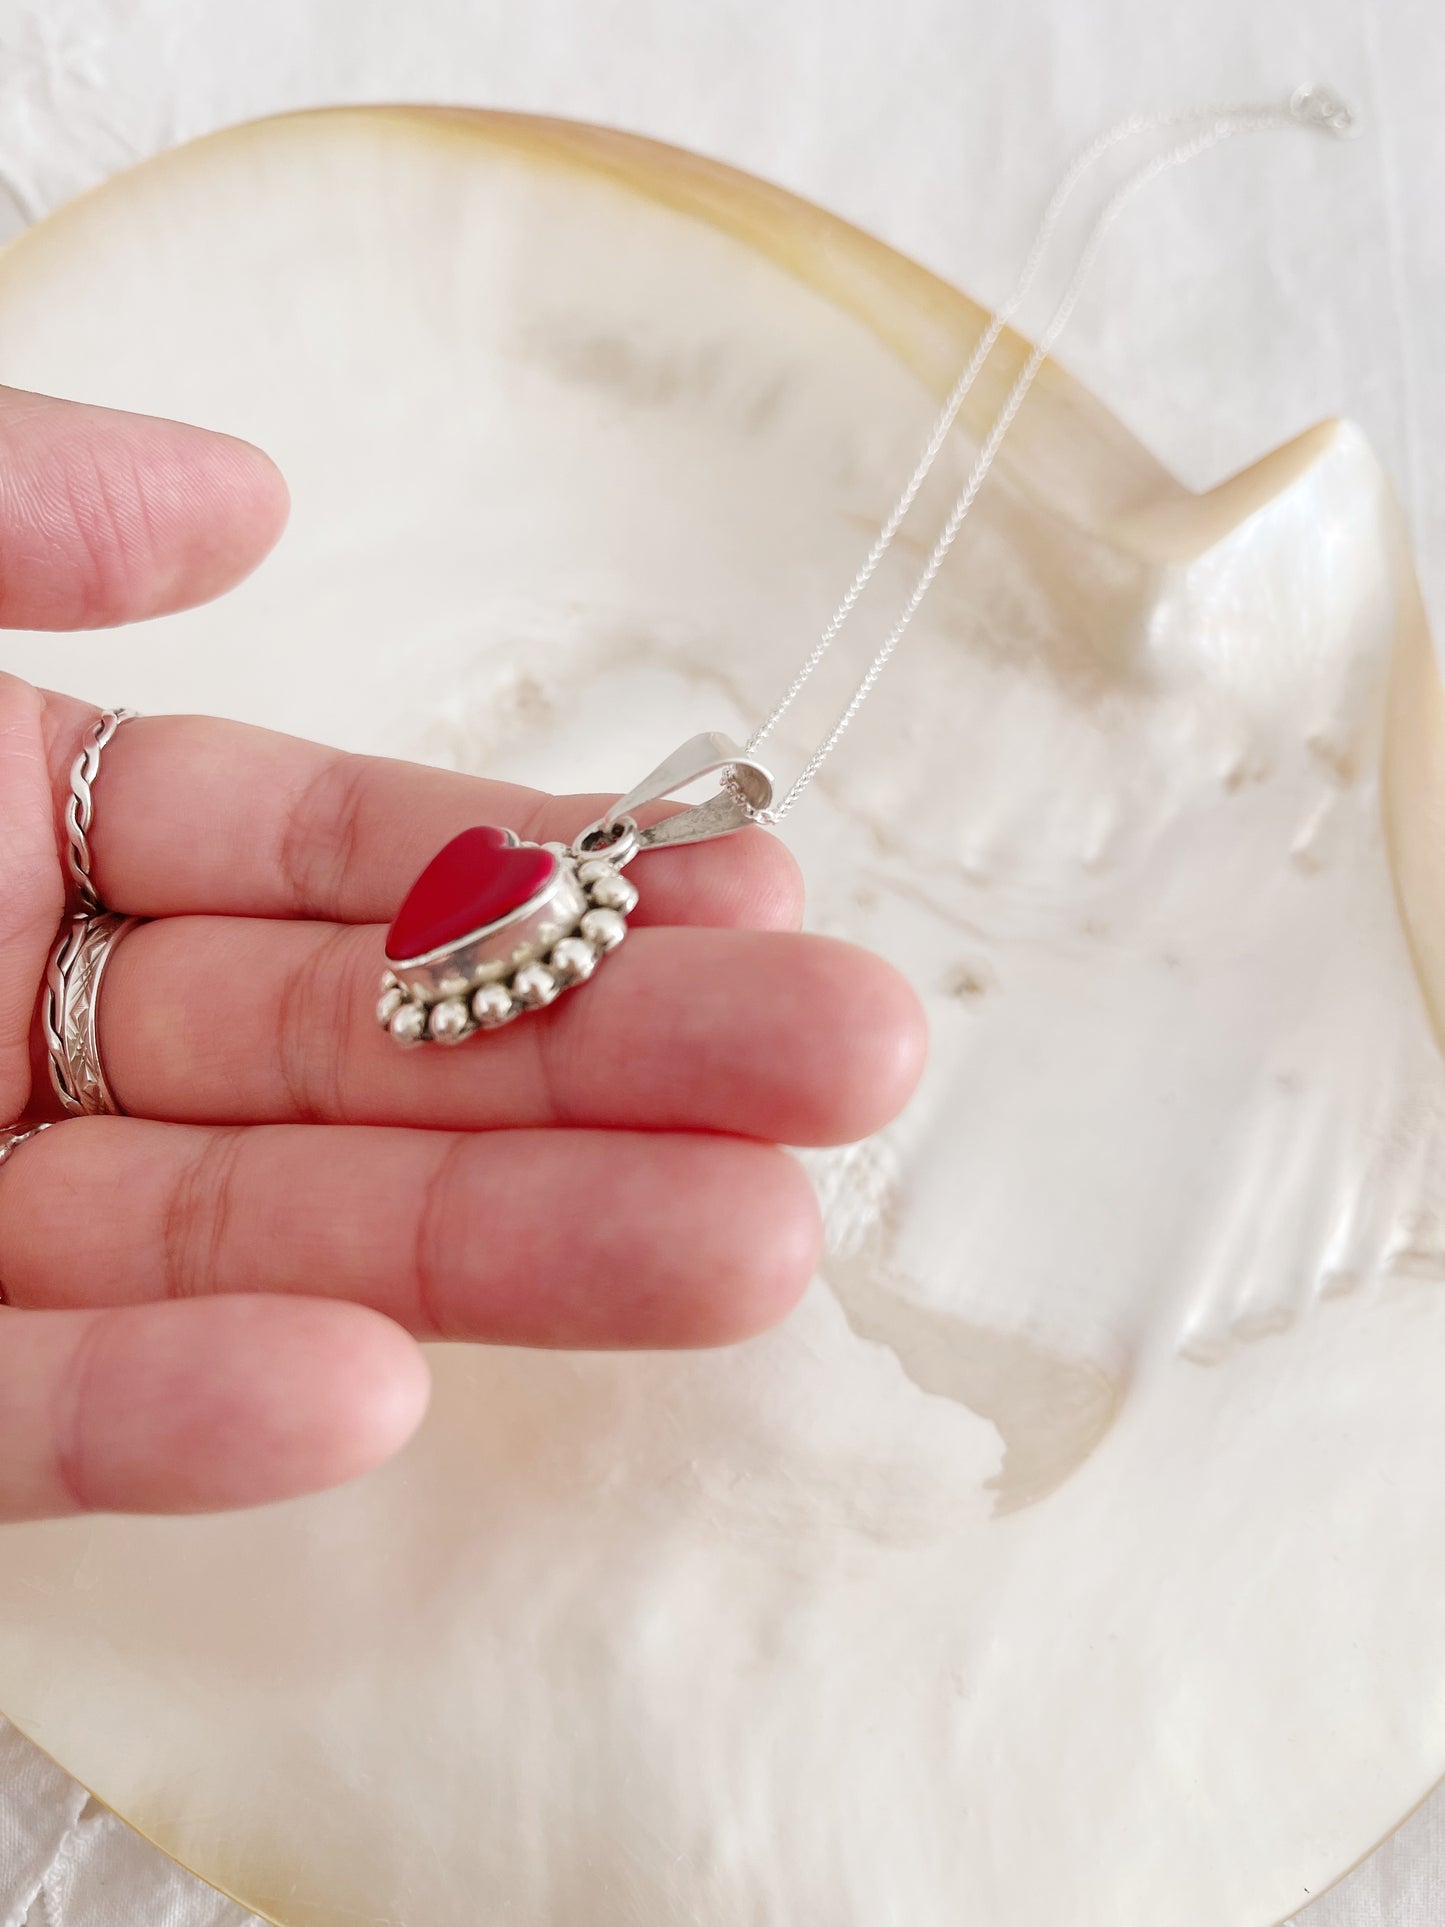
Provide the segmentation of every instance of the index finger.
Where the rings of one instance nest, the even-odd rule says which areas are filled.
[[[612,799],[597,796],[553,797],[537,790],[390,759],[355,755],[274,732],[213,718],[162,716],[132,720],[108,744],[95,791],[93,873],[103,900],[113,909],[144,916],[202,913],[389,923],[419,871],[445,842],[464,828],[490,823],[535,840],[572,840]],[[761,830],[749,829],[713,842],[650,853],[639,922],[791,928],[801,919],[801,885],[796,866],[784,847]],[[71,763],[95,710],[73,698],[47,694],[45,723],[57,813],[64,809]]]
[[[289,505],[285,485],[270,459],[249,444],[193,426],[0,388],[0,626],[37,629],[87,628],[147,618],[209,599],[250,571],[278,538]]]

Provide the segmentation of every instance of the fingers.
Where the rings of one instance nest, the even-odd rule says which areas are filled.
[[[247,574],[270,548],[284,525],[289,500],[279,473],[260,451],[236,439],[180,424],[0,388],[0,626],[45,629],[89,628],[154,616],[209,599]]]
[[[413,881],[438,848],[461,830],[481,822],[512,828],[525,838],[570,840],[599,815],[610,798],[551,798],[538,791],[381,758],[353,756],[294,738],[216,719],[155,717],[128,723],[107,748],[92,837],[95,873],[102,896],[112,907],[150,916],[203,913],[389,923]],[[648,853],[637,872],[644,890],[639,921],[794,927],[801,918],[802,887],[792,856],[766,832],[750,830],[710,843]],[[69,767],[93,709],[70,698],[46,694],[55,796],[66,796]]]
[[[418,1348],[394,1325],[358,1307],[302,1300],[283,1303],[242,1297],[197,1303],[60,1313],[0,1311],[0,1522],[89,1511],[188,1512],[254,1505],[333,1485],[381,1462],[402,1445],[423,1417],[429,1385]]]
[[[256,1292],[350,1299],[384,1313],[420,1336],[571,1347],[711,1345],[745,1336],[781,1318],[811,1276],[820,1243],[816,1204],[804,1173],[784,1151],[739,1140],[615,1132],[529,1131],[476,1135],[360,1128],[264,1127],[229,1131],[120,1119],[71,1120],[27,1144],[0,1173],[0,1274],[11,1305],[32,1309]]]
[[[114,1093],[126,1113],[185,1121],[407,1123],[446,1128],[573,1125],[724,1131],[795,1144],[850,1142],[880,1127],[904,1105],[921,1071],[926,1039],[919,1001],[901,976],[870,953],[832,940],[775,932],[637,929],[589,983],[550,1007],[458,1048],[400,1051],[374,1021],[384,935],[377,927],[177,917],[139,926],[113,952],[99,1007],[101,1052]]]

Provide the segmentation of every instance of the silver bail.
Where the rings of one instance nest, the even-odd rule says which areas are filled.
[[[725,788],[702,803],[689,807],[637,832],[638,849],[697,842],[736,832],[751,821],[744,803],[759,811],[770,808],[774,792],[773,778],[767,768],[741,746],[719,731],[699,734],[680,746],[612,807],[601,828],[619,828],[641,805],[667,797],[708,775],[727,770],[733,773],[740,796]]]

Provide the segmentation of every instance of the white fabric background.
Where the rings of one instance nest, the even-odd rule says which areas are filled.
[[[1445,12],[1434,0],[841,0],[335,0],[0,0],[0,238],[132,159],[229,121],[301,105],[369,99],[446,100],[524,108],[615,123],[710,153],[777,180],[866,226],[988,301],[1004,294],[1047,190],[1069,152],[1100,126],[1131,108],[1281,94],[1307,76],[1331,80],[1363,114],[1365,137],[1340,150],[1298,139],[1241,142],[1154,191],[1117,232],[1060,357],[1187,481],[1203,487],[1329,413],[1361,421],[1392,472],[1412,523],[1437,634],[1445,617],[1445,383],[1434,341],[1445,306],[1445,226],[1438,220]],[[144,1848],[0,1723],[0,1927],[229,1927],[247,1918]],[[1445,1916],[1445,1796],[1437,1797],[1351,1879],[1300,1916],[1303,1927],[1436,1927]]]

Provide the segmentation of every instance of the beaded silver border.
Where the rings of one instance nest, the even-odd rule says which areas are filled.
[[[638,901],[637,887],[620,872],[631,846],[616,855],[591,854],[574,846],[546,844],[559,863],[563,888],[548,892],[549,920],[538,925],[536,900],[425,959],[425,969],[409,974],[403,965],[383,972],[376,1021],[400,1047],[431,1043],[452,1047],[481,1032],[500,1029],[522,1014],[547,1007],[563,992],[589,980],[602,957],[619,946],[627,934],[627,917]]]

